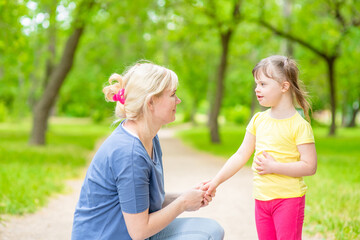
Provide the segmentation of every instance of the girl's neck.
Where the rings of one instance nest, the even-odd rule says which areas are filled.
[[[287,95],[284,95],[282,100],[275,106],[272,106],[270,111],[270,115],[272,118],[279,119],[285,119],[293,116],[296,112],[296,110],[294,106],[292,100],[292,96],[291,98],[290,94],[285,94]]]
[[[272,107],[269,114],[270,116],[271,117],[275,119],[286,119],[292,117],[296,112],[296,110],[294,106],[292,109],[288,109],[284,111],[284,110],[279,109]]]

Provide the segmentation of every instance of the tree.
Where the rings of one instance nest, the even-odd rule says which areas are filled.
[[[40,100],[35,106],[33,117],[33,125],[31,134],[30,139],[30,144],[39,145],[44,145],[46,138],[45,138],[50,111],[55,102],[60,89],[67,75],[71,69],[75,55],[75,53],[84,30],[86,23],[86,18],[84,13],[88,14],[88,13],[92,8],[94,4],[94,0],[84,0],[79,6],[77,10],[77,15],[75,19],[73,24],[74,28],[72,33],[69,37],[67,41],[60,61],[58,65],[52,67],[51,72],[49,75],[48,82],[46,86],[43,94]]]
[[[358,11],[354,5],[357,6],[353,0],[352,4],[348,4],[344,1],[328,0],[325,3],[324,11],[317,9],[325,15],[327,26],[334,26],[335,29],[330,29],[338,32],[335,37],[336,40],[334,42],[334,36],[329,36],[321,40],[321,45],[315,45],[313,38],[304,34],[299,35],[299,34],[292,31],[285,31],[264,20],[265,16],[261,14],[259,21],[261,25],[269,29],[278,35],[297,43],[311,51],[326,62],[329,88],[329,93],[331,108],[332,119],[331,120],[331,125],[329,131],[329,135],[335,135],[336,129],[336,109],[337,105],[336,96],[337,91],[336,88],[336,62],[341,55],[341,45],[352,27],[360,26],[360,16]],[[351,13],[346,15],[344,12]]]
[[[221,142],[219,134],[218,118],[220,111],[223,97],[224,89],[224,84],[226,76],[226,72],[228,65],[228,58],[229,50],[231,39],[235,31],[237,26],[241,20],[241,0],[226,2],[217,3],[217,2],[212,0],[208,2],[208,6],[201,5],[197,7],[209,18],[213,25],[217,30],[221,45],[221,54],[218,65],[217,70],[217,74],[215,87],[214,91],[213,96],[210,103],[210,111],[208,124],[209,124],[211,140],[213,143],[217,143]],[[230,11],[230,16],[228,15]]]

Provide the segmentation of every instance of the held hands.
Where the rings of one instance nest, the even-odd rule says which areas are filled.
[[[207,196],[206,194],[206,190],[201,189],[205,184],[209,182],[210,181],[205,181],[200,183],[188,191],[184,193],[180,196],[182,199],[184,203],[185,209],[183,210],[188,211],[195,211],[202,207],[207,206],[212,200],[212,196]]]
[[[254,168],[259,172],[256,172],[260,175],[269,174],[274,173],[275,166],[277,162],[276,161],[272,156],[265,151],[263,151],[262,154],[258,155],[256,160],[255,158],[254,162],[258,165]]]
[[[203,200],[204,202],[205,191],[201,191],[203,190],[192,188],[194,189],[187,190],[189,191],[183,193],[180,197],[182,199],[184,206],[184,210],[187,211],[195,211],[202,207],[204,204]]]
[[[205,197],[204,198],[204,202],[207,202],[206,206],[211,201],[214,196],[215,198],[216,190],[217,187],[219,185],[215,183],[214,180],[208,180],[210,181],[203,182],[203,184],[201,188],[201,190],[206,191]],[[210,201],[207,200],[210,199]]]
[[[195,211],[202,207],[206,206],[211,202],[213,197],[215,197],[216,190],[216,186],[214,189],[214,183],[213,185],[212,181],[208,180],[209,181],[204,181],[200,183],[192,189],[186,192],[181,195],[185,204],[185,211]]]

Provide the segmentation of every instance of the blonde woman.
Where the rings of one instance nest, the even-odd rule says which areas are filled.
[[[162,126],[175,120],[176,107],[181,101],[176,94],[178,79],[176,74],[167,68],[150,63],[137,63],[122,75],[114,74],[109,79],[110,85],[103,89],[106,100],[116,102],[115,115],[120,119],[124,119],[98,150],[90,165],[82,187],[79,200],[75,210],[72,236],[72,240],[83,239],[165,239],[169,240],[182,239],[223,239],[224,232],[221,226],[213,220],[202,218],[175,218],[185,211],[194,211],[208,204],[214,195],[205,195],[205,191],[200,190],[200,186],[181,194],[165,194],[162,158],[162,153],[157,133]]]

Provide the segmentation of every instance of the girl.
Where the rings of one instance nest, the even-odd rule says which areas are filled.
[[[176,94],[178,79],[174,72],[164,67],[149,63],[138,63],[131,67],[124,75],[114,74],[109,79],[110,85],[103,89],[107,101],[116,102],[115,113],[120,119],[124,119],[98,150],[89,166],[75,211],[72,233],[72,240],[93,239],[120,240],[140,239],[161,240],[198,239],[210,239],[219,240],[223,239],[224,233],[223,228],[214,220],[203,218],[175,218],[185,211],[194,211],[208,204],[214,195],[207,195],[198,187],[181,194],[164,194],[164,180],[161,148],[157,133],[162,126],[175,120],[176,107],[181,101]]]
[[[298,71],[295,61],[283,56],[271,56],[260,61],[252,71],[256,84],[255,92],[260,105],[271,108],[265,111],[255,114],[246,128],[246,132],[243,142],[237,151],[226,163],[213,180],[206,184],[202,189],[207,190],[207,194],[212,194],[219,185],[231,177],[242,168],[255,150],[252,168],[254,175],[255,219],[259,239],[273,240],[283,240],[301,239],[304,214],[306,186],[302,177],[315,174],[317,167],[317,158],[312,130],[310,125],[296,110],[294,106],[294,99],[299,104],[308,119],[309,104],[305,98],[306,94],[299,86]]]

